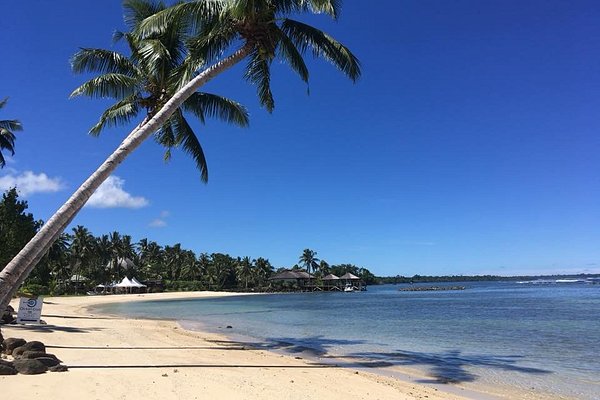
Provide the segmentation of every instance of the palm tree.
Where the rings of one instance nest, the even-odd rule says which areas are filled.
[[[319,267],[319,263],[320,259],[316,258],[317,252],[313,251],[309,249],[305,249],[299,259],[299,263],[303,265],[306,269],[310,275],[311,269],[315,270]]]
[[[354,81],[360,76],[359,62],[349,49],[324,32],[306,24],[285,17],[290,14],[311,13],[324,13],[337,20],[340,9],[341,0],[256,0],[252,1],[228,0],[197,1],[179,4],[143,19],[155,11],[147,0],[126,0],[125,4],[132,4],[129,18],[137,28],[135,40],[145,44],[146,51],[139,54],[150,59],[160,58],[160,53],[153,44],[164,43],[160,40],[181,23],[186,28],[198,27],[198,33],[191,41],[188,67],[184,69],[192,80],[180,79],[176,92],[161,96],[153,113],[145,118],[94,173],[83,183],[63,206],[53,215],[39,232],[0,273],[0,308],[8,304],[9,299],[46,251],[49,246],[68,225],[102,182],[107,179],[120,163],[148,137],[162,128],[204,84],[247,58],[246,79],[258,86],[259,99],[270,112],[273,108],[274,102],[270,87],[270,66],[277,56],[284,60],[307,82],[310,74],[302,56],[308,50],[332,64]],[[116,68],[117,61],[110,58],[92,59],[89,65],[107,68]],[[113,114],[106,116],[106,123],[129,120],[133,113],[118,112],[116,107]],[[124,84],[126,95],[134,94],[133,84]],[[237,46],[230,55],[220,58],[231,46]],[[114,91],[103,92],[99,90],[96,94],[115,95]],[[193,66],[204,68],[199,74]]]
[[[4,167],[6,163],[5,159],[1,151],[3,150],[7,150],[11,152],[11,155],[14,155],[14,148],[15,136],[13,132],[22,130],[22,124],[17,120],[0,120],[0,168]],[[6,98],[0,101],[0,110],[6,105],[8,99]]]
[[[236,270],[237,279],[241,284],[242,280],[245,284],[246,291],[248,287],[248,281],[253,275],[254,266],[254,262],[250,259],[251,258],[247,256],[241,259],[238,258]]]
[[[73,230],[73,239],[71,245],[71,257],[72,273],[74,274],[77,282],[83,276],[87,276],[91,269],[91,262],[96,253],[96,241],[93,235],[89,231],[88,229],[78,224]]]
[[[198,66],[196,61],[186,56],[186,49],[184,45],[186,25],[178,20],[172,20],[162,34],[143,39],[131,32],[117,32],[114,36],[116,40],[125,40],[131,53],[129,57],[113,51],[85,48],[76,53],[71,61],[74,72],[81,73],[100,73],[100,75],[87,81],[72,92],[71,97],[83,95],[102,98],[109,97],[118,100],[102,114],[98,123],[90,129],[90,134],[97,136],[106,127],[129,122],[143,112],[145,116],[143,124],[150,119],[179,88],[185,84]],[[204,123],[206,116],[218,117],[226,121],[243,126],[248,126],[248,116],[244,107],[233,101],[208,93],[194,92],[154,133],[155,140],[166,148],[164,159],[170,159],[172,147],[180,147],[194,159],[204,181],[208,181],[208,170],[203,150],[197,137],[185,117],[184,112],[188,112],[196,116]],[[124,4],[126,11],[126,19],[133,31],[143,19],[165,8],[162,3],[154,4],[144,0],[127,0]]]

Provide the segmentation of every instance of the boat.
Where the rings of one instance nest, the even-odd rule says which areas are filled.
[[[343,291],[346,292],[352,292],[356,289],[351,285],[353,284],[347,283],[344,288]]]

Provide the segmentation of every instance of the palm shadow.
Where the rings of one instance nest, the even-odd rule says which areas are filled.
[[[349,367],[376,368],[396,366],[420,366],[426,368],[431,379],[422,379],[417,381],[421,383],[455,383],[472,382],[477,379],[477,375],[469,371],[469,367],[478,367],[529,374],[549,374],[553,371],[543,369],[523,366],[518,363],[525,360],[523,356],[515,355],[504,356],[487,354],[466,354],[458,350],[452,350],[436,353],[415,352],[399,350],[394,352],[360,352],[341,357],[344,361],[341,365]]]
[[[320,335],[310,337],[301,339],[282,337],[275,337],[255,342],[247,341],[224,340],[212,341],[227,346],[244,346],[252,349],[279,350],[289,354],[300,354],[310,357],[316,357],[333,365],[345,368],[361,368],[378,369],[399,366],[411,366],[424,368],[430,378],[417,381],[421,383],[451,384],[476,381],[478,376],[469,370],[472,366],[505,371],[511,371],[526,374],[551,374],[551,370],[523,366],[521,362],[526,361],[525,357],[518,355],[468,354],[458,350],[451,350],[435,353],[400,350],[389,352],[351,352],[345,351],[340,348],[368,343],[364,340],[331,339]],[[342,357],[331,353],[346,353]]]

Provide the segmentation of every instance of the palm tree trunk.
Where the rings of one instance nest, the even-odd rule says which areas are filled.
[[[12,259],[0,273],[0,309],[3,310],[8,304],[13,294],[33,269],[51,245],[55,241],[85,204],[97,188],[104,182],[123,160],[166,121],[198,88],[245,58],[252,50],[252,45],[247,44],[228,57],[212,65],[201,73],[182,88],[148,121],[144,121],[130,133],[120,145],[89,178],[85,181],[69,199],[48,221],[20,252]]]

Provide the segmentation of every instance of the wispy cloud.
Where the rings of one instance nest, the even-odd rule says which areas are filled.
[[[159,218],[157,218],[151,221],[148,226],[150,227],[159,228],[166,227],[167,223],[166,218],[168,218],[170,214],[170,212],[165,210],[161,212]]]
[[[20,195],[24,197],[37,193],[53,193],[62,190],[65,186],[60,178],[51,178],[44,173],[37,174],[31,171],[25,171],[21,173],[14,169],[10,168],[7,175],[0,176],[0,190],[4,191],[14,187],[16,187]]]
[[[128,208],[135,209],[147,206],[149,202],[146,198],[139,196],[134,196],[127,192],[123,188],[125,182],[123,179],[116,176],[110,176],[96,191],[89,200],[86,205],[87,207],[98,208]]]
[[[410,240],[408,241],[404,241],[400,242],[401,245],[412,246],[434,246],[435,244],[435,242],[429,241],[414,241]]]

